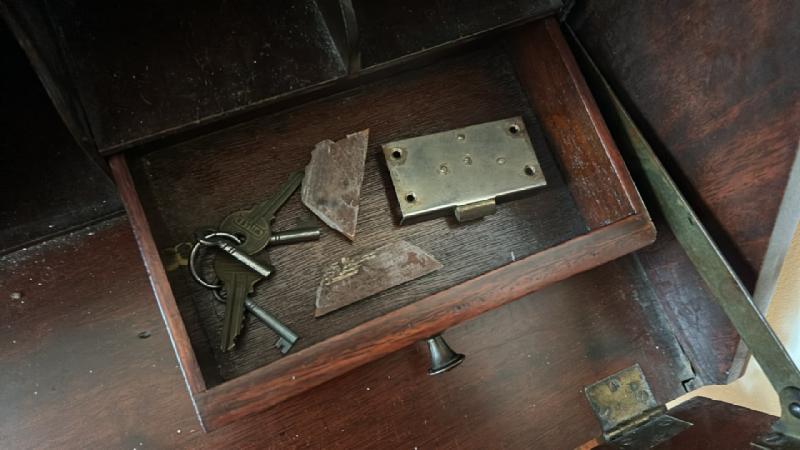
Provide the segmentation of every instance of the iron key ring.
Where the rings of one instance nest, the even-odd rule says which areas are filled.
[[[207,234],[198,239],[192,248],[189,259],[189,266],[192,277],[201,285],[209,289],[216,290],[223,288],[221,284],[209,283],[200,276],[196,269],[196,257],[200,248],[203,247],[213,246],[214,244],[208,241],[213,238],[220,237],[229,239],[239,246],[243,241],[235,235],[230,233],[216,231]]]

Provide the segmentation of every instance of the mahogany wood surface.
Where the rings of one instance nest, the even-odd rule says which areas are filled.
[[[209,434],[201,434],[161,321],[152,299],[129,227],[121,218],[0,258],[0,293],[8,299],[0,319],[0,404],[0,447],[192,447],[247,446],[348,448],[380,445],[387,448],[430,447],[572,447],[600,433],[580,388],[635,362],[641,363],[660,400],[665,401],[681,393],[681,360],[668,327],[656,327],[641,302],[656,296],[629,257],[577,276],[453,328],[446,336],[455,349],[469,354],[464,366],[442,377],[424,377],[426,357],[420,347],[407,347],[286,401],[272,409]],[[669,267],[673,260],[665,256],[652,259]],[[729,423],[730,435],[741,430]],[[144,330],[153,337],[137,337]]]
[[[702,397],[696,397],[675,407],[666,413],[693,425],[667,440],[651,448],[658,450],[702,450],[713,448],[732,450],[749,450],[755,448],[751,443],[759,442],[761,438],[771,433],[771,427],[777,417],[735,405]],[[598,438],[579,447],[581,450],[586,449],[610,450],[620,448],[617,444],[598,444],[603,438]]]
[[[747,358],[746,352],[738,352],[739,335],[707,287],[661,213],[656,207],[655,195],[636,155],[635,143],[625,131],[625,125],[613,106],[614,101],[603,86],[603,81],[597,77],[584,50],[575,39],[574,34],[567,32],[567,36],[577,58],[618,147],[645,202],[651,206],[650,214],[658,232],[658,239],[654,244],[638,251],[636,256],[648,278],[682,347],[691,361],[696,377],[687,381],[687,390],[707,384],[724,384],[740,376]],[[709,344],[714,350],[709,352]]]
[[[420,346],[412,345],[280,404],[267,411],[205,435],[200,428],[144,270],[128,222],[120,218],[0,258],[0,362],[0,448],[179,448],[258,447],[281,448],[357,448],[367,446],[385,448],[531,448],[571,448],[601,433],[581,388],[638,361],[661,402],[680,395],[680,355],[671,353],[673,337],[662,328],[651,326],[644,304],[655,300],[628,257],[569,279],[455,327],[445,334],[452,347],[468,355],[462,367],[438,377],[427,376],[427,352]],[[14,291],[22,294],[19,300],[9,298]]]
[[[550,18],[535,23],[516,31],[513,41],[515,48],[515,61],[520,80],[541,122],[553,151],[557,156],[571,192],[590,228],[600,227],[642,210],[638,196],[596,105],[555,19]]]
[[[797,43],[800,39],[800,3],[756,0],[733,2],[714,0],[649,1],[615,0],[599,2],[578,1],[570,14],[569,22],[636,121],[724,253],[746,285],[752,290],[764,256],[800,136],[800,59],[797,54]]]
[[[635,216],[571,240],[465,282],[375,319],[320,343],[197,395],[196,402],[205,425],[211,429],[224,425],[269,407],[375,359],[377,355],[385,355],[537,290],[556,282],[634,251],[651,242],[655,237],[652,223]]]
[[[694,450],[706,449],[710,446],[734,450],[742,450],[753,449],[752,442],[757,442],[759,438],[770,433],[772,424],[776,421],[777,417],[731,404],[700,397],[697,397],[670,410],[669,414],[679,419],[690,422],[694,425],[684,432],[677,435],[666,444],[656,447],[657,449]]]
[[[695,378],[687,381],[687,391],[708,384],[725,384],[739,377],[748,357],[737,352],[740,341],[739,334],[712,295],[667,224],[659,214],[654,212],[653,219],[658,231],[658,239],[654,244],[638,251],[636,257],[640,263],[665,312],[669,325],[687,356],[691,360]]]
[[[179,355],[192,355],[184,362],[200,415],[207,426],[213,428],[257,412],[361,365],[544,286],[636,250],[654,241],[654,229],[555,21],[549,20],[530,25],[514,37],[521,47],[515,52],[528,93],[537,106],[568,99],[563,108],[544,108],[537,117],[549,134],[580,210],[589,217],[596,230],[577,237],[583,225],[571,211],[567,189],[554,168],[504,52],[494,44],[478,52],[277,115],[264,117],[133,159],[135,176],[147,209],[143,208],[122,156],[114,157],[111,163],[134,219],[134,229],[144,245],[143,252],[168,324],[183,319],[173,336]],[[279,360],[271,342],[276,338],[262,327],[244,335],[235,352],[222,353],[213,350],[221,319],[209,292],[193,284],[183,269],[170,275],[171,288],[156,253],[154,241],[163,249],[190,238],[192,229],[245,197],[263,198],[263,183],[277,186],[288,172],[303,167],[312,144],[326,136],[338,136],[370,124],[373,151],[369,154],[361,205],[360,238],[354,245],[337,236],[307,246],[272,249],[271,262],[285,271],[254,296],[258,302],[274,299],[269,308],[304,338],[294,353]],[[390,187],[377,146],[406,134],[452,127],[523,113],[550,182],[547,189],[475,224],[454,226],[443,219],[402,227],[392,222]],[[317,276],[313,269],[329,256],[367,249],[404,236],[434,254],[446,266],[436,274],[395,288],[317,321],[309,313]],[[281,212],[296,222],[309,215],[298,203],[288,203]],[[567,134],[561,132],[564,116],[580,118]],[[200,369],[210,390],[200,393],[196,376]],[[416,114],[404,116],[403,105],[416,105]],[[587,146],[571,143],[576,136],[587,140]],[[391,97],[401,94],[405,100],[393,103]],[[155,224],[153,240],[147,220]]]
[[[297,192],[277,215],[275,230],[287,229],[311,222],[323,228],[323,237],[317,242],[271,248],[257,257],[269,256],[277,274],[257,287],[252,298],[303,337],[293,349],[294,353],[375,318],[474,277],[583,234],[587,230],[520,87],[508,57],[497,44],[484,49],[337,96],[301,106],[283,113],[261,117],[196,139],[129,159],[133,177],[158,249],[164,249],[192,239],[195,229],[216,225],[231,211],[248,208],[262,201],[282,183],[290,172],[301,169],[308,163],[314,144],[325,139],[338,139],[355,130],[370,128],[370,140],[360,201],[358,227],[354,243],[327,228],[302,205]],[[401,226],[391,182],[379,144],[402,138],[515,116],[522,115],[549,184],[528,197],[500,205],[497,214],[460,226],[450,216]],[[320,318],[314,317],[314,300],[323,268],[343,257],[361,254],[399,239],[407,240],[435,256],[445,267],[427,276],[398,286]],[[199,359],[210,362],[201,366],[208,384],[234,378],[282,358],[273,346],[275,335],[256,321],[250,321],[234,352],[217,352],[222,315],[210,292],[191,279],[185,266],[166,274]]]

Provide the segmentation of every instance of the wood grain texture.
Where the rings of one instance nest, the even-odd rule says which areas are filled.
[[[108,160],[121,197],[130,218],[131,223],[147,273],[170,338],[176,353],[189,390],[193,394],[205,390],[206,383],[203,378],[181,316],[175,303],[158,250],[152,238],[150,226],[134,187],[124,155],[114,155]]]
[[[216,225],[227,213],[259,203],[293,171],[304,168],[316,143],[325,139],[339,139],[352,132],[370,127],[370,140],[362,188],[356,241],[352,242],[325,227],[302,205],[296,193],[279,212],[274,229],[281,230],[312,222],[324,227],[321,241],[268,249],[268,253],[277,274],[254,293],[254,300],[288,325],[301,337],[293,351],[298,351],[437,292],[584,233],[587,229],[562,179],[516,79],[510,61],[501,46],[493,45],[482,50],[367,86],[340,96],[326,99],[284,113],[263,117],[131,160],[131,168],[159,249],[190,240],[196,228]],[[400,139],[518,115],[523,116],[549,185],[525,198],[500,205],[495,215],[460,226],[451,218],[439,218],[402,226],[380,144]],[[357,255],[402,238],[431,254],[445,266],[439,271],[318,319],[314,319],[314,300],[323,268],[342,257]],[[274,334],[256,321],[249,322],[235,352],[221,353],[203,343],[219,341],[221,314],[209,291],[197,285],[184,268],[167,275],[199,359],[210,362],[201,366],[206,380],[231,379],[280,359],[280,354],[273,348]]]
[[[636,254],[668,318],[670,326],[692,364],[696,377],[686,389],[693,389],[706,384],[726,384],[734,377],[731,371],[739,367],[737,348],[740,340],[737,331],[708,290],[705,284],[667,224],[659,218],[654,218],[659,235],[654,245],[640,250]]]
[[[569,80],[560,90],[534,94],[538,101],[569,99],[583,106],[578,113],[584,119],[568,134],[551,135],[549,140],[582,138],[598,144],[573,155],[565,153],[563,142],[556,140],[560,159],[577,158],[581,163],[566,166],[573,184],[572,169],[580,170],[580,183],[588,185],[590,176],[598,177],[595,192],[608,188],[612,198],[582,198],[578,205],[595,220],[606,214],[587,235],[581,217],[572,206],[569,188],[560,178],[538,126],[525,101],[507,54],[497,45],[414,72],[280,114],[259,118],[191,141],[134,158],[134,173],[161,249],[191,238],[191,231],[222,211],[246,207],[263,198],[266,183],[277,185],[286,173],[306,164],[313,143],[370,126],[372,139],[362,192],[360,240],[351,244],[338,235],[301,247],[271,249],[271,262],[283,272],[254,296],[303,337],[295,353],[280,359],[271,344],[275,337],[263,328],[248,327],[235,352],[219,353],[207,344],[216,340],[221,320],[209,292],[193,284],[184,271],[171,273],[171,286],[161,286],[169,295],[159,296],[161,303],[172,303],[172,291],[184,322],[209,390],[193,395],[205,425],[214,428],[254,414],[386,354],[557,281],[641,248],[655,240],[654,230],[594,104],[555,23],[545,21],[518,36],[525,44],[516,56],[529,62],[543,46],[545,55],[562,63],[549,75]],[[391,188],[379,148],[382,143],[429,130],[436,131],[522,114],[550,184],[527,198],[504,206],[499,213],[477,222],[456,227],[447,218],[400,227],[388,192]],[[320,319],[312,319],[313,297],[318,269],[333,255],[346,255],[374,247],[402,237],[428,251],[445,266],[434,274],[396,287]],[[287,221],[306,221],[309,213],[292,200],[283,207],[275,230]],[[558,117],[573,111],[561,109],[539,117],[555,130]],[[546,30],[532,50],[524,48],[538,30]],[[127,198],[136,194],[130,180],[122,179]],[[616,202],[626,203],[625,214],[616,215]],[[254,199],[246,206],[230,206],[245,197]],[[540,76],[543,72],[527,63],[529,75]],[[145,214],[136,205],[132,210],[139,222]],[[414,114],[406,113],[407,105],[415,105]],[[164,270],[158,260],[148,266]],[[151,250],[144,257],[156,258]]]
[[[552,150],[556,156],[571,192],[590,229],[600,227],[642,210],[640,199],[628,177],[627,172],[600,114],[555,19],[545,19],[518,30],[514,39],[516,67],[522,84],[540,120]],[[590,134],[579,130],[593,130]]]
[[[674,366],[675,355],[668,352],[670,334],[648,326],[649,320],[639,302],[652,296],[628,257],[560,282],[539,292],[454,327],[445,334],[451,346],[468,355],[462,367],[436,378],[426,375],[428,358],[422,346],[407,347],[251,418],[210,433],[201,432],[154,299],[129,224],[118,219],[0,259],[0,361],[0,403],[0,448],[249,448],[364,448],[571,448],[601,432],[581,390],[584,386],[639,362],[660,401],[667,401],[682,392]],[[9,300],[9,292],[22,292],[24,303]],[[153,334],[145,340],[136,336],[143,330]]]
[[[206,426],[213,429],[267,408],[375,359],[378,355],[383,356],[502,305],[575,274],[593,268],[645,246],[655,239],[654,229],[649,221],[633,216],[611,225],[594,231],[462,283],[358,326],[296,353],[213,388],[196,396],[196,403]]]
[[[743,356],[737,351],[738,333],[714,298],[659,210],[652,184],[647,178],[644,169],[636,156],[636,142],[632,142],[623,122],[613,105],[615,101],[609,94],[588,59],[585,51],[575,39],[573,34],[568,32],[567,36],[600,108],[622,156],[627,160],[630,173],[645,202],[651,206],[651,216],[658,232],[658,239],[654,244],[637,252],[636,257],[648,277],[669,322],[680,344],[691,361],[696,376],[687,381],[687,390],[707,384],[724,384],[740,375],[739,368],[744,366]]]
[[[800,39],[800,4],[793,2],[753,0],[737,2],[713,0],[693,0],[641,2],[626,0],[602,2],[579,2],[570,14],[569,22],[640,127],[679,186],[745,284],[752,289],[765,252],[800,136],[800,60],[797,56],[797,43]]]
[[[175,355],[154,300],[130,226],[124,216],[59,237],[0,258],[0,404],[0,447],[24,449],[41,448],[141,448],[140,441],[154,447],[153,436],[160,433],[160,440],[170,439],[177,429],[200,431]],[[144,332],[151,336],[143,340],[138,335]],[[16,300],[10,297],[14,292],[21,296]]]
[[[696,397],[670,410],[669,414],[677,418],[694,424],[694,426],[670,440],[669,445],[657,448],[688,450],[698,450],[708,448],[710,442],[714,442],[715,447],[733,450],[745,450],[754,448],[751,443],[770,432],[772,424],[776,421],[777,417],[730,404],[701,397]]]

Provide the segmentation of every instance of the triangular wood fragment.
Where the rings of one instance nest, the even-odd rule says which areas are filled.
[[[311,161],[306,168],[301,191],[302,202],[326,224],[333,229],[340,232],[351,240],[355,238],[361,186],[364,178],[364,167],[368,143],[369,129],[365,129],[336,142],[328,140],[317,143],[312,153]]]
[[[315,317],[319,317],[393,287],[418,278],[440,269],[443,265],[431,255],[420,248],[406,241],[400,240],[360,255],[343,258],[325,268],[317,291]]]

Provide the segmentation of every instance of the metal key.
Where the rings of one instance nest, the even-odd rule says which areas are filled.
[[[268,245],[284,245],[319,240],[321,235],[321,231],[319,227],[309,226],[272,233],[270,237]],[[173,271],[181,267],[189,266],[191,251],[194,246],[192,242],[183,242],[171,247],[161,250],[160,254],[166,271]],[[201,232],[197,236],[198,240],[207,241],[213,230],[206,230]],[[232,240],[232,245],[237,246],[242,241],[236,241]],[[203,236],[203,232],[209,233]],[[212,245],[217,246],[214,242]]]
[[[289,198],[300,185],[305,174],[301,171],[292,173],[284,184],[269,199],[249,210],[238,211],[231,214],[222,221],[219,227],[220,231],[244,236],[244,242],[238,247],[244,252],[251,255],[264,249],[270,240],[272,223],[278,210]]]
[[[284,245],[319,240],[321,235],[321,231],[319,227],[310,226],[306,227],[288,230],[272,233],[269,240],[269,245]]]
[[[276,318],[260,307],[252,299],[247,298],[245,302],[245,306],[247,310],[277,334],[279,337],[274,346],[279,349],[282,354],[287,354],[299,338],[295,333]],[[225,298],[220,295],[218,291],[214,291],[214,296],[219,302],[226,303]]]
[[[227,298],[222,331],[220,349],[224,352],[232,349],[235,345],[235,341],[242,328],[246,301],[248,294],[252,293],[256,283],[264,278],[258,273],[225,254],[218,254],[215,258],[214,265],[217,276],[227,293]]]
[[[198,239],[201,244],[208,246],[214,246],[222,250],[229,255],[264,278],[269,277],[274,269],[268,264],[262,264],[240,250],[235,246],[241,243],[234,235],[222,232],[214,232]],[[217,266],[215,259],[215,270],[219,270]],[[226,264],[223,260],[223,264]]]

